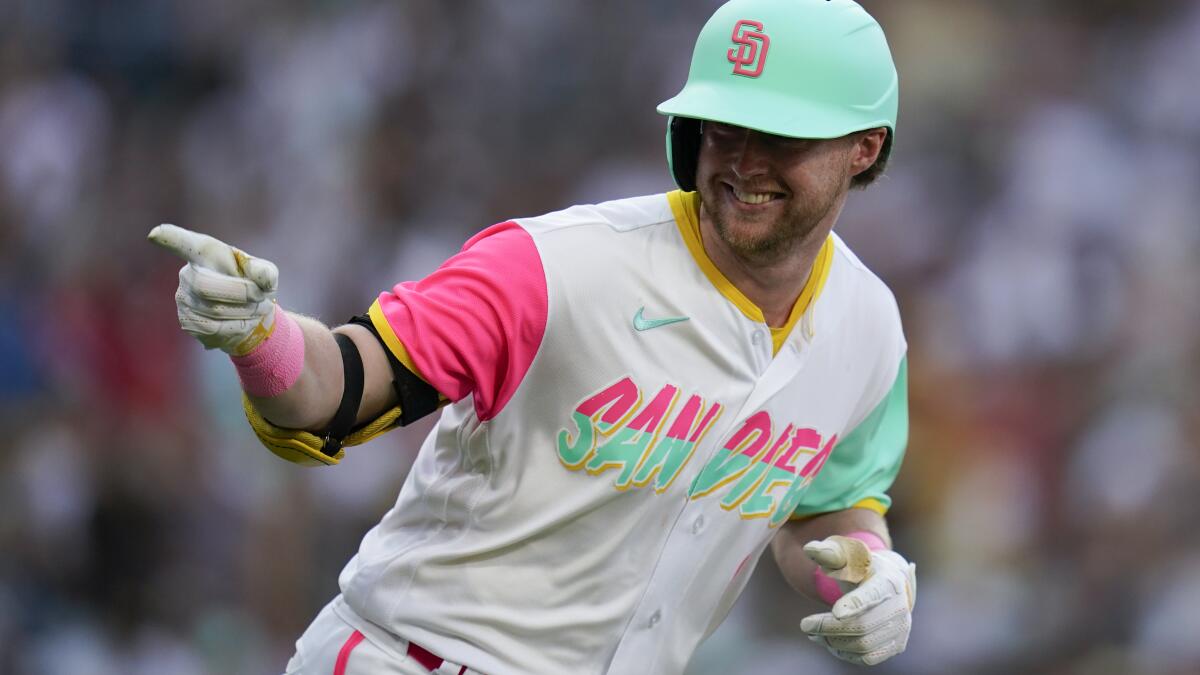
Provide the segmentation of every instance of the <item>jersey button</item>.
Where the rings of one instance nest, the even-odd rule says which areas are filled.
[[[704,528],[705,524],[705,520],[703,515],[699,515],[696,519],[693,524],[692,529],[692,534],[699,534]]]
[[[763,339],[763,332],[760,330],[755,330],[751,336],[751,340],[753,344],[757,345],[762,343]]]
[[[647,625],[648,628],[653,628],[661,619],[661,611],[656,609],[651,615],[648,620]]]

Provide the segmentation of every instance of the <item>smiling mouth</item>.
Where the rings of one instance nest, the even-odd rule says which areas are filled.
[[[737,201],[747,205],[763,205],[775,200],[783,199],[783,194],[774,192],[753,192],[740,190],[727,183],[725,185],[730,193]]]

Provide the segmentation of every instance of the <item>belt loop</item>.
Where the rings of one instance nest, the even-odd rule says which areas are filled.
[[[470,675],[471,671],[466,666],[450,662],[411,641],[407,641],[406,654],[433,675]]]
[[[429,672],[434,673],[440,673],[441,667],[445,662],[442,658],[436,655],[417,644],[408,640],[407,655],[418,663]]]

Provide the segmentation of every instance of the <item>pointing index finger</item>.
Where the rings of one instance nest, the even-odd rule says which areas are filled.
[[[194,265],[232,276],[243,276],[243,270],[234,248],[213,237],[170,224],[161,224],[151,230],[148,236],[149,240],[173,253]]]

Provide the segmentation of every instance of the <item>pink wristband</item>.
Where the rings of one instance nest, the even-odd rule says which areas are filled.
[[[818,566],[814,571],[813,577],[816,590],[819,597],[825,602],[830,605],[834,604],[844,593],[837,581],[826,574],[822,568]],[[843,536],[857,539],[864,542],[870,550],[886,550],[887,546],[880,536],[872,532],[864,531],[857,531]]]
[[[245,356],[231,356],[244,390],[248,394],[264,398],[277,396],[292,386],[298,379],[303,369],[305,356],[304,335],[298,323],[288,314],[276,306],[273,333]]]

